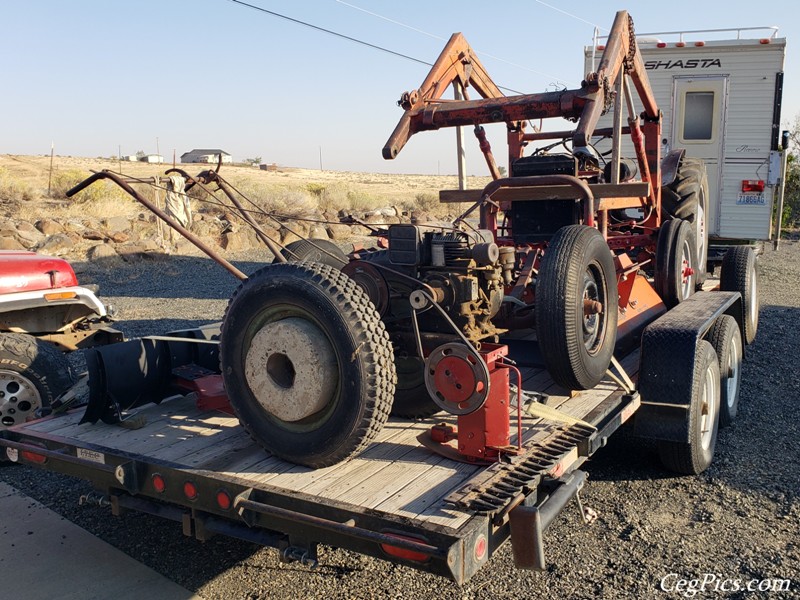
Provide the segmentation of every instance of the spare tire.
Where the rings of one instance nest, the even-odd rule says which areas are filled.
[[[331,465],[356,455],[374,439],[388,418],[394,394],[396,378],[392,347],[387,332],[374,307],[360,287],[344,274],[332,267],[318,263],[285,263],[266,266],[241,284],[230,301],[223,320],[220,338],[220,352],[223,380],[233,408],[241,424],[256,442],[274,455],[295,463],[315,468]]]

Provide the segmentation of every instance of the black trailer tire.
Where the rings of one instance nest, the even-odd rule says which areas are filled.
[[[416,357],[396,358],[395,363],[397,374],[397,383],[391,412],[392,416],[409,419],[420,419],[430,417],[442,410],[433,400],[430,396],[425,383],[424,372],[424,361]]]
[[[720,401],[720,373],[717,355],[711,344],[705,340],[700,340],[697,347],[694,366],[693,382],[689,407],[688,429],[689,442],[658,441],[658,452],[662,463],[667,469],[680,474],[696,475],[704,471],[712,462],[718,433]],[[665,371],[672,367],[669,365],[663,365]]]
[[[760,305],[758,278],[758,269],[757,258],[752,248],[748,246],[734,246],[728,250],[723,258],[720,277],[720,290],[725,291],[738,291],[742,297],[744,317],[743,322],[743,338],[746,344],[752,343],[756,336],[758,326]]]
[[[553,237],[542,259],[535,291],[535,310],[537,338],[546,367],[556,383],[568,389],[590,389],[599,383],[608,369],[616,340],[618,313],[618,297],[616,273],[611,252],[605,240],[596,229],[582,225],[572,225],[560,228]],[[585,299],[601,302],[603,309],[601,313],[585,315]]]
[[[695,292],[696,288],[697,263],[694,232],[690,224],[686,221],[674,219],[662,224],[659,234],[657,243],[654,276],[655,289],[668,308],[672,308]]]
[[[688,221],[692,226],[695,236],[697,264],[696,283],[699,288],[705,280],[707,275],[707,261],[710,231],[707,223],[709,194],[707,172],[703,160],[684,156],[678,168],[675,180],[669,185],[662,188],[662,214],[667,215],[672,218]]]
[[[337,269],[318,263],[285,263],[264,267],[242,283],[232,297],[224,316],[220,339],[220,354],[223,379],[233,408],[242,425],[256,442],[277,457],[314,468],[332,465],[357,454],[373,440],[388,419],[396,381],[392,347],[387,332],[374,307],[360,287]]]
[[[0,430],[21,423],[35,417],[38,410],[49,407],[56,398],[74,384],[74,377],[67,357],[52,345],[29,335],[14,333],[1,333],[0,338]]]
[[[325,264],[340,269],[349,261],[344,252],[332,241],[324,239],[300,239],[288,244],[280,253],[290,262],[298,262],[311,261]],[[280,261],[276,257],[272,262],[277,265]]]
[[[721,389],[720,402],[720,427],[725,427],[731,424],[737,415],[741,377],[741,366],[743,355],[743,345],[741,332],[735,318],[729,315],[722,315],[715,322],[707,334],[707,339],[714,348],[718,358],[720,370]]]

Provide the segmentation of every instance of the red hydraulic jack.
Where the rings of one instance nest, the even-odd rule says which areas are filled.
[[[509,370],[515,370],[519,390],[521,390],[521,376],[519,370],[504,359],[508,354],[508,346],[484,343],[478,352],[483,361],[479,362],[474,353],[459,344],[446,344],[435,349],[427,359],[426,379],[429,389],[435,393],[437,404],[449,412],[458,416],[457,426],[441,423],[431,428],[428,436],[422,436],[421,440],[427,447],[449,458],[469,462],[498,462],[503,455],[522,454],[521,401],[517,401],[517,445],[511,445],[510,426],[510,383]],[[449,445],[452,440],[457,440],[457,448]]]

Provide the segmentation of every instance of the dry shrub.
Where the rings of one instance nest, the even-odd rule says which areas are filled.
[[[25,202],[33,200],[36,196],[32,187],[28,184],[15,178],[7,169],[0,167],[0,201],[9,202]]]
[[[271,189],[248,182],[237,185],[237,189],[247,198],[241,202],[249,210],[253,203],[262,211],[292,218],[297,218],[313,216],[316,212],[317,202],[313,196],[307,189],[286,187],[288,188]]]

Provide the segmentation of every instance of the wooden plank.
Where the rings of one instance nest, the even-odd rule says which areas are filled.
[[[579,198],[581,194],[576,187],[568,185],[549,185],[542,186],[508,187],[498,189],[492,196],[492,200],[499,201],[514,201],[560,199],[566,200]],[[617,184],[588,184],[595,198],[612,200],[616,203],[623,200],[630,205],[639,206],[638,198],[648,197],[650,187],[648,182],[629,182]],[[441,203],[474,203],[480,201],[483,196],[483,190],[479,189],[470,190],[440,190],[439,199]],[[632,203],[630,199],[638,199]]]

